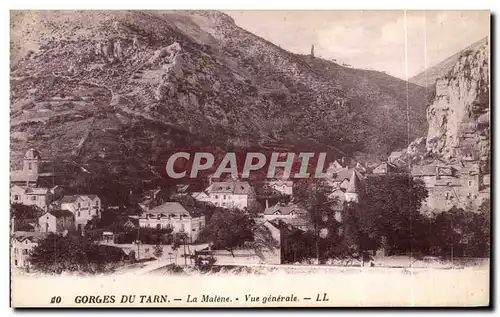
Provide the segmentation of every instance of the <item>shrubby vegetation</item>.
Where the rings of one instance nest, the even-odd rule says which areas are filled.
[[[102,273],[111,271],[117,265],[122,261],[126,260],[126,255],[120,248],[109,246],[99,245],[87,238],[75,235],[71,235],[63,236],[51,233],[45,238],[41,240],[33,250],[30,259],[32,265],[34,269],[47,273],[54,273],[59,274],[66,271],[75,271],[87,273]]]
[[[382,250],[388,255],[412,255],[416,257],[427,255],[448,259],[452,257],[488,257],[490,250],[490,200],[484,202],[476,213],[453,207],[448,211],[437,214],[427,215],[420,213],[421,202],[427,197],[427,191],[422,183],[404,175],[395,176],[378,176],[368,177],[365,182],[365,190],[361,195],[360,203],[353,203],[346,206],[341,222],[336,221],[333,217],[323,215],[332,215],[325,190],[317,184],[304,184],[297,186],[297,194],[301,199],[301,206],[307,210],[312,229],[304,233],[297,231],[287,232],[284,237],[285,242],[282,246],[282,261],[289,263],[299,262],[316,258],[323,264],[329,259],[347,260],[354,259],[369,259],[373,251]],[[322,235],[322,231],[328,233]]]
[[[209,242],[214,249],[224,249],[229,251],[232,253],[235,248],[243,246],[245,242],[252,241],[254,240],[253,229],[255,222],[249,215],[237,210],[227,210],[225,211],[217,211],[212,217],[205,227],[201,230],[198,239],[201,241]]]

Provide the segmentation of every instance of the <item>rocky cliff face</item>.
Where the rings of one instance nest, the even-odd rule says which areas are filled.
[[[436,94],[434,102],[427,108],[427,118],[429,125],[426,148],[427,152],[448,162],[466,160],[476,160],[489,157],[489,47],[487,39],[475,49],[464,51],[448,75],[436,81]]]

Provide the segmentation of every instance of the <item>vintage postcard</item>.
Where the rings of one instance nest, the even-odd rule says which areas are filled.
[[[11,307],[347,307],[404,306],[484,307],[490,305],[490,63],[490,11],[481,11],[119,11],[14,11],[10,11],[10,237]]]

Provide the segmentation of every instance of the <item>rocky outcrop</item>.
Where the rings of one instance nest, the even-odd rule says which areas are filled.
[[[466,50],[459,58],[447,76],[436,81],[436,95],[434,101],[427,109],[427,118],[429,125],[426,144],[427,153],[437,156],[441,159],[448,162],[466,160],[477,160],[481,156],[486,156],[489,148],[489,48],[487,39],[474,50]]]
[[[415,140],[409,144],[406,151],[403,156],[403,159],[408,160],[411,162],[422,161],[428,153],[426,146],[427,141],[426,137],[420,137]]]
[[[152,58],[149,60],[149,64],[153,66],[160,64],[162,69],[164,70],[164,74],[162,78],[162,82],[157,86],[155,93],[155,99],[158,101],[163,101],[176,95],[176,80],[184,77],[183,68],[183,61],[180,44],[176,42],[172,44],[156,51]]]

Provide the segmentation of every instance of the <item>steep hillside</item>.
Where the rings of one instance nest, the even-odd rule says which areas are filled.
[[[460,51],[446,59],[434,66],[429,68],[418,74],[409,79],[409,82],[425,87],[435,88],[436,80],[443,77],[451,70],[457,61],[464,52],[468,50],[475,50],[487,42],[487,38],[483,38]]]
[[[425,89],[378,72],[350,69],[320,59],[292,54],[238,27],[230,17],[219,12],[87,11],[12,11],[11,16],[11,154],[13,163],[17,163],[25,148],[33,146],[41,149],[45,157],[71,162],[72,166],[81,166],[95,175],[114,175],[122,181],[136,182],[159,177],[165,152],[181,147],[193,149],[267,148],[282,144],[299,147],[312,146],[318,150],[333,149],[336,155],[350,156],[359,153],[386,155],[390,150],[407,145],[407,105],[410,110],[411,138],[425,134]]]

